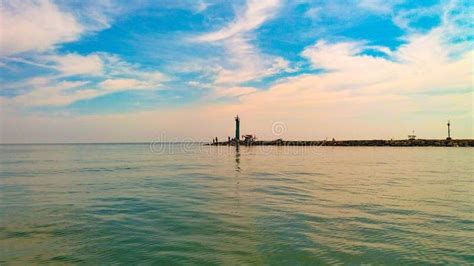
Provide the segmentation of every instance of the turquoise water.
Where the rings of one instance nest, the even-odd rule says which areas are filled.
[[[306,264],[431,264],[435,263],[464,264],[474,263],[474,190],[473,165],[474,148],[322,147],[242,147],[239,152],[230,147],[211,147],[194,144],[156,145],[139,144],[95,145],[0,145],[0,263],[72,263],[95,264],[133,263],[180,264],[265,264],[285,265]]]

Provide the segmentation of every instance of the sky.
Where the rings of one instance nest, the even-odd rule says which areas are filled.
[[[474,1],[343,0],[240,0],[234,1],[192,0],[137,0],[133,1],[91,0],[0,0],[0,143],[148,142],[159,141],[209,141],[214,137],[225,139],[234,133],[234,115],[240,115],[242,134],[255,134],[260,139],[318,140],[323,139],[403,139],[413,132],[420,138],[445,138],[447,134],[446,122],[450,119],[452,138],[474,138],[473,121]]]

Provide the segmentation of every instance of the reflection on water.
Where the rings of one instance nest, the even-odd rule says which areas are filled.
[[[323,147],[240,147],[218,147],[188,146],[184,149],[169,147],[151,153],[148,145],[123,145],[0,145],[0,263],[130,263],[135,262],[173,264],[191,263],[196,264],[296,264],[362,263],[425,264],[439,263],[466,264],[474,262],[473,156],[474,149],[465,148]]]
[[[236,146],[235,149],[235,154],[236,170],[238,172],[240,172],[241,168],[240,170],[240,150],[239,146]]]

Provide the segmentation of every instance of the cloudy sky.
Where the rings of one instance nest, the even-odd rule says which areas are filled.
[[[135,1],[65,0],[56,1],[0,0],[0,138],[2,143],[47,142],[115,142],[165,140],[208,140],[215,136],[224,139],[233,133],[233,117],[238,113],[242,120],[242,133],[255,134],[262,139],[341,139],[404,138],[413,131],[421,138],[446,138],[446,121],[451,119],[453,136],[457,138],[473,138],[473,81],[474,1],[343,0],[252,0],[242,1],[182,0]],[[285,128],[278,136],[271,129],[276,122]]]

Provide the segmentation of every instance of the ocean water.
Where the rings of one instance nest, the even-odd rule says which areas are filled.
[[[232,147],[212,147],[192,144],[94,144],[90,145],[0,145],[0,264],[61,263],[103,264],[214,264],[237,265],[245,264],[300,265],[329,264],[474,264],[474,148],[408,147],[241,147],[238,152]]]

